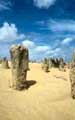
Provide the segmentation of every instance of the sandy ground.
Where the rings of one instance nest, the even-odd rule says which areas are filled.
[[[75,100],[72,99],[70,93],[70,87],[69,74],[69,70],[65,71],[67,72],[62,72],[57,69],[51,69],[49,73],[45,73],[41,68],[41,66],[40,64],[32,63],[34,64],[30,64],[30,70],[28,73],[27,80],[30,81],[35,82],[36,80],[36,84],[29,86],[31,87],[27,90],[19,91],[14,90],[11,88],[9,88],[9,82],[11,79],[11,69],[6,70],[1,68],[0,69],[0,120],[75,120]]]

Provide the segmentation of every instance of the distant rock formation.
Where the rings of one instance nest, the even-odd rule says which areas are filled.
[[[64,58],[57,59],[59,58],[45,58],[42,63],[42,69],[45,70],[53,68],[59,68],[59,70],[64,71],[66,71],[65,67],[65,63],[63,59]]]
[[[49,72],[49,62],[47,58],[46,57],[43,61],[42,65],[42,69],[46,72]]]
[[[60,58],[59,63],[59,70],[62,71],[66,71],[65,66],[65,64],[63,58]]]
[[[49,68],[50,68],[54,67],[59,68],[59,66],[60,62],[58,58],[50,58],[48,59],[49,61]]]
[[[12,80],[12,84],[13,88],[18,89],[16,90],[20,90],[26,87],[26,83],[25,85],[26,80],[27,72],[29,69],[29,54],[28,49],[23,46],[19,45],[15,45],[11,47],[10,51],[11,59],[12,71],[12,75],[13,79]]]
[[[1,65],[2,63],[1,67],[5,69],[8,69],[9,67],[8,61],[6,57],[4,57],[1,61]]]

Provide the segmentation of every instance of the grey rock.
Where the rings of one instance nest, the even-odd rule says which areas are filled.
[[[11,66],[12,72],[12,79],[13,77],[12,82],[12,87],[14,87],[16,89],[20,90],[26,86],[25,82],[26,82],[27,71],[29,70],[29,54],[28,49],[23,46],[19,45],[14,45],[16,46],[12,46],[10,50],[11,59],[12,67]]]

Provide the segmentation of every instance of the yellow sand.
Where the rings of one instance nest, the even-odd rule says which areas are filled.
[[[32,63],[31,65],[30,63],[30,70],[28,73],[27,80],[32,80],[36,81],[36,84],[31,86],[30,87],[28,90],[18,91],[14,90],[11,88],[9,88],[10,81],[12,77],[11,74],[11,69],[7,70],[3,69],[0,68],[0,120],[75,120],[75,99],[74,101],[71,97],[70,90],[69,71],[68,69],[66,72],[61,72],[57,69],[50,69],[52,70],[48,73],[46,73],[41,69],[41,65],[36,63]]]

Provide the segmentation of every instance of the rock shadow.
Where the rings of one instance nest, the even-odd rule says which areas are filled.
[[[37,83],[35,80],[28,80],[26,81],[20,85],[19,86],[18,88],[15,89],[20,91],[29,89],[29,88]]]
[[[37,82],[34,80],[29,80],[24,83],[27,85],[27,89],[36,84]]]

